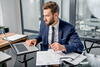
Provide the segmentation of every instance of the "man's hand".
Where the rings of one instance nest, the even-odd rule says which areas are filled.
[[[26,40],[26,42],[24,42],[30,46],[35,45],[37,44],[37,40],[35,39],[31,40]]]
[[[66,51],[66,48],[64,47],[65,46],[60,44],[56,42],[52,44],[49,46],[49,47],[53,49],[55,51]]]

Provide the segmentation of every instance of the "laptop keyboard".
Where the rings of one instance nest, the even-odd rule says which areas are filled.
[[[19,45],[15,45],[19,52],[27,51],[28,49],[23,45],[25,44],[17,44]]]

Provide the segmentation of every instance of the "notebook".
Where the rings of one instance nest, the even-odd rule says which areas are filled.
[[[11,56],[7,54],[0,51],[0,63],[4,62],[12,58],[11,57]]]
[[[73,53],[75,52],[71,53],[66,54],[68,55],[63,56],[59,59],[62,59],[60,60],[66,63],[72,64],[73,65],[77,65],[81,63],[82,61],[86,59],[86,56],[82,55],[84,54]]]
[[[33,45],[34,46],[30,46],[25,43],[26,42],[22,42],[20,43],[12,44],[11,47],[13,48],[17,55],[27,54],[33,52],[38,51],[38,48]]]

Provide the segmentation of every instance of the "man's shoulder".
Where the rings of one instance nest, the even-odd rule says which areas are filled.
[[[42,28],[48,27],[47,24],[43,21],[41,21],[40,26]]]
[[[68,27],[74,27],[72,24],[66,21],[60,19],[60,25]]]

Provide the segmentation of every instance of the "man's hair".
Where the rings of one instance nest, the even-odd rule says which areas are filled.
[[[43,6],[43,9],[51,9],[52,14],[56,13],[57,11],[59,14],[59,7],[57,3],[52,1],[48,1],[50,2],[46,2]]]

